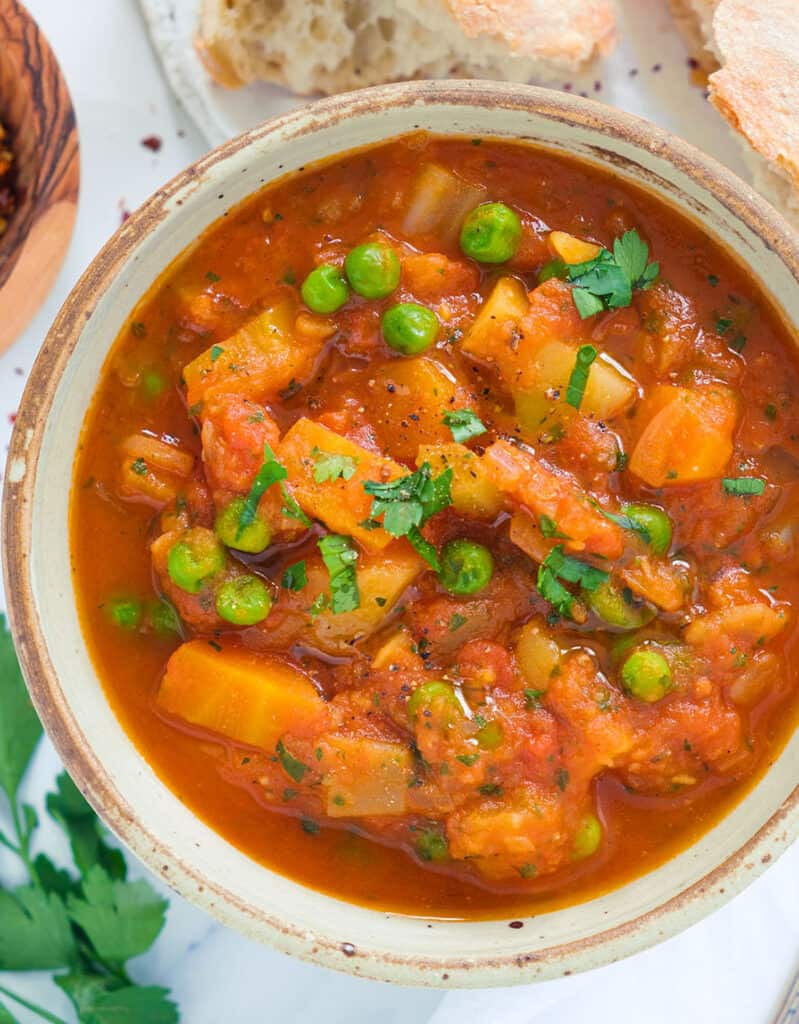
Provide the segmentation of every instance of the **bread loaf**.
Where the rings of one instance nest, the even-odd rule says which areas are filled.
[[[202,0],[196,47],[206,67],[217,83],[234,88],[259,79],[280,84],[300,94],[336,92],[389,81],[446,76],[495,78],[516,81],[559,79],[582,68],[598,55],[608,53],[615,43],[615,0],[468,0]]]
[[[744,144],[745,154],[752,168],[754,185],[799,228],[799,20],[799,3],[795,0],[671,0],[677,22],[686,35],[696,58],[710,73],[708,84],[710,101],[726,119]]]

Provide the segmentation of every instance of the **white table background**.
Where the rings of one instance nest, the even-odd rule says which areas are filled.
[[[133,964],[136,980],[169,986],[181,1007],[183,1024],[406,1024],[628,1024],[768,1024],[799,961],[799,845],[731,904],[679,937],[627,961],[584,975],[538,986],[501,991],[443,994],[357,980],[295,961],[238,937],[172,894],[167,926],[152,951]],[[208,148],[171,97],[149,43],[135,0],[26,0],[58,56],[70,86],[79,121],[82,169],[81,198],[76,232],[65,266],[46,304],[16,345],[0,358],[0,455],[4,459],[13,416],[28,372],[52,318],[82,270],[119,223],[123,209],[133,209],[157,187]],[[68,1002],[43,974],[3,976],[12,987],[71,1021]],[[42,798],[59,768],[55,753],[45,739],[25,785],[24,797],[42,809]],[[15,864],[0,850],[0,879],[14,881]],[[142,138],[157,134],[164,143],[157,155],[141,145]],[[41,829],[41,842],[52,847],[61,841],[54,827]],[[24,1024],[36,1018],[14,1009]]]

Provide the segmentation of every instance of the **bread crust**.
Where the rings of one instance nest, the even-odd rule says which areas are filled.
[[[448,0],[449,9],[469,39],[483,34],[502,39],[514,54],[566,63],[576,68],[596,55],[607,55],[614,47],[616,40],[616,18],[613,0],[563,0],[553,3],[549,0]]]
[[[714,35],[723,66],[710,77],[710,100],[725,118],[776,171],[788,177],[795,192],[799,193],[799,7],[796,0],[720,0],[714,16]]]
[[[497,78],[524,82],[532,77],[552,81],[578,71],[597,56],[609,53],[616,41],[615,0],[518,0],[364,0],[360,7],[351,0],[313,0],[317,8],[311,8],[311,0],[293,0],[298,4],[308,4],[307,11],[294,7],[295,25],[305,20],[311,28],[322,19],[333,43],[313,39],[311,33],[294,30],[285,40],[286,9],[274,0],[201,0],[195,49],[210,76],[220,85],[233,89],[256,80],[272,81],[300,93],[329,93],[395,80],[444,76]],[[403,35],[393,56],[383,34],[391,21]]]

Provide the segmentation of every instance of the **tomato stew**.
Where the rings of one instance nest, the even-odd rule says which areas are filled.
[[[292,174],[225,214],[144,297],[112,350],[87,419],[75,468],[71,523],[75,584],[86,641],[115,712],[152,767],[200,817],[252,857],[306,884],[370,906],[429,915],[485,917],[549,909],[588,898],[649,870],[705,832],[770,765],[793,726],[797,686],[799,387],[794,341],[733,257],[660,200],[594,168],[519,144],[415,134]]]

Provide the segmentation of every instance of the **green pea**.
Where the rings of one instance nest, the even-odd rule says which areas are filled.
[[[217,536],[227,547],[243,552],[256,554],[265,550],[270,544],[272,533],[270,526],[258,516],[240,531],[239,524],[241,515],[246,503],[244,498],[235,498],[217,515],[214,528]]]
[[[175,609],[167,600],[163,598],[148,604],[147,616],[152,629],[159,635],[165,635],[175,633],[180,634],[180,620]]]
[[[495,750],[500,746],[504,738],[504,731],[502,726],[499,722],[491,721],[481,728],[476,735],[477,742],[481,748],[488,750]]]
[[[583,819],[574,838],[573,845],[573,857],[578,860],[587,858],[596,852],[602,840],[602,826],[595,814],[587,814]]]
[[[623,512],[643,535],[648,538],[647,544],[655,554],[662,555],[668,551],[672,540],[672,525],[669,517],[665,511],[655,505],[637,504],[632,504],[623,506]]]
[[[669,663],[663,655],[650,648],[639,648],[628,657],[622,667],[622,681],[626,690],[635,698],[651,704],[661,699],[671,690],[673,683]]]
[[[149,400],[153,400],[160,396],[166,390],[167,382],[163,375],[157,370],[148,370],[142,375],[140,386],[145,398]]]
[[[419,713],[435,702],[442,701],[460,713],[462,709],[453,687],[446,681],[430,680],[417,687],[413,692],[407,702],[407,710],[410,721],[414,721]]]
[[[224,567],[225,561],[224,549],[212,531],[203,527],[195,527],[185,532],[180,540],[173,545],[168,554],[167,565],[169,576],[173,583],[187,593],[196,594],[201,590],[205,581],[216,574]]]
[[[221,618],[235,625],[244,626],[254,625],[268,616],[272,606],[272,600],[269,590],[263,581],[256,576],[246,575],[228,581],[221,586],[216,597],[216,609]]]
[[[360,245],[350,251],[345,260],[345,271],[351,285],[355,292],[368,299],[378,299],[386,297],[394,291],[399,283],[401,271],[400,261],[394,249],[384,243],[372,242]]]
[[[427,829],[420,834],[416,842],[416,850],[421,859],[428,861],[439,862],[448,859],[449,855],[447,840],[442,833],[434,829]]]
[[[566,280],[568,276],[568,266],[563,259],[558,257],[551,260],[545,264],[538,273],[537,278],[538,285],[550,279],[555,278],[562,280]]]
[[[414,356],[429,348],[437,339],[439,328],[439,322],[434,312],[425,306],[413,303],[402,303],[391,307],[383,314],[381,321],[382,334],[387,344],[394,350],[406,356]]]
[[[135,598],[118,598],[109,602],[106,607],[112,622],[117,626],[128,631],[136,630],[141,622],[143,614],[142,602]]]
[[[314,312],[321,314],[328,314],[337,311],[347,300],[349,296],[349,289],[345,278],[336,266],[326,264],[317,267],[307,275],[301,287],[302,298],[306,305]]]
[[[596,587],[593,591],[583,590],[581,596],[588,606],[607,624],[626,630],[637,629],[651,621],[655,615],[655,611],[645,603],[635,600],[629,588],[620,588],[613,579],[609,579]]]
[[[446,544],[441,552],[438,576],[439,581],[445,589],[454,594],[463,595],[473,594],[482,590],[492,578],[494,565],[491,553],[486,547],[476,542],[464,539],[457,539]]]
[[[522,226],[518,215],[509,207],[502,203],[490,202],[478,206],[468,214],[461,229],[460,238],[460,246],[465,255],[481,262],[494,264],[505,262],[514,256],[521,240]]]

